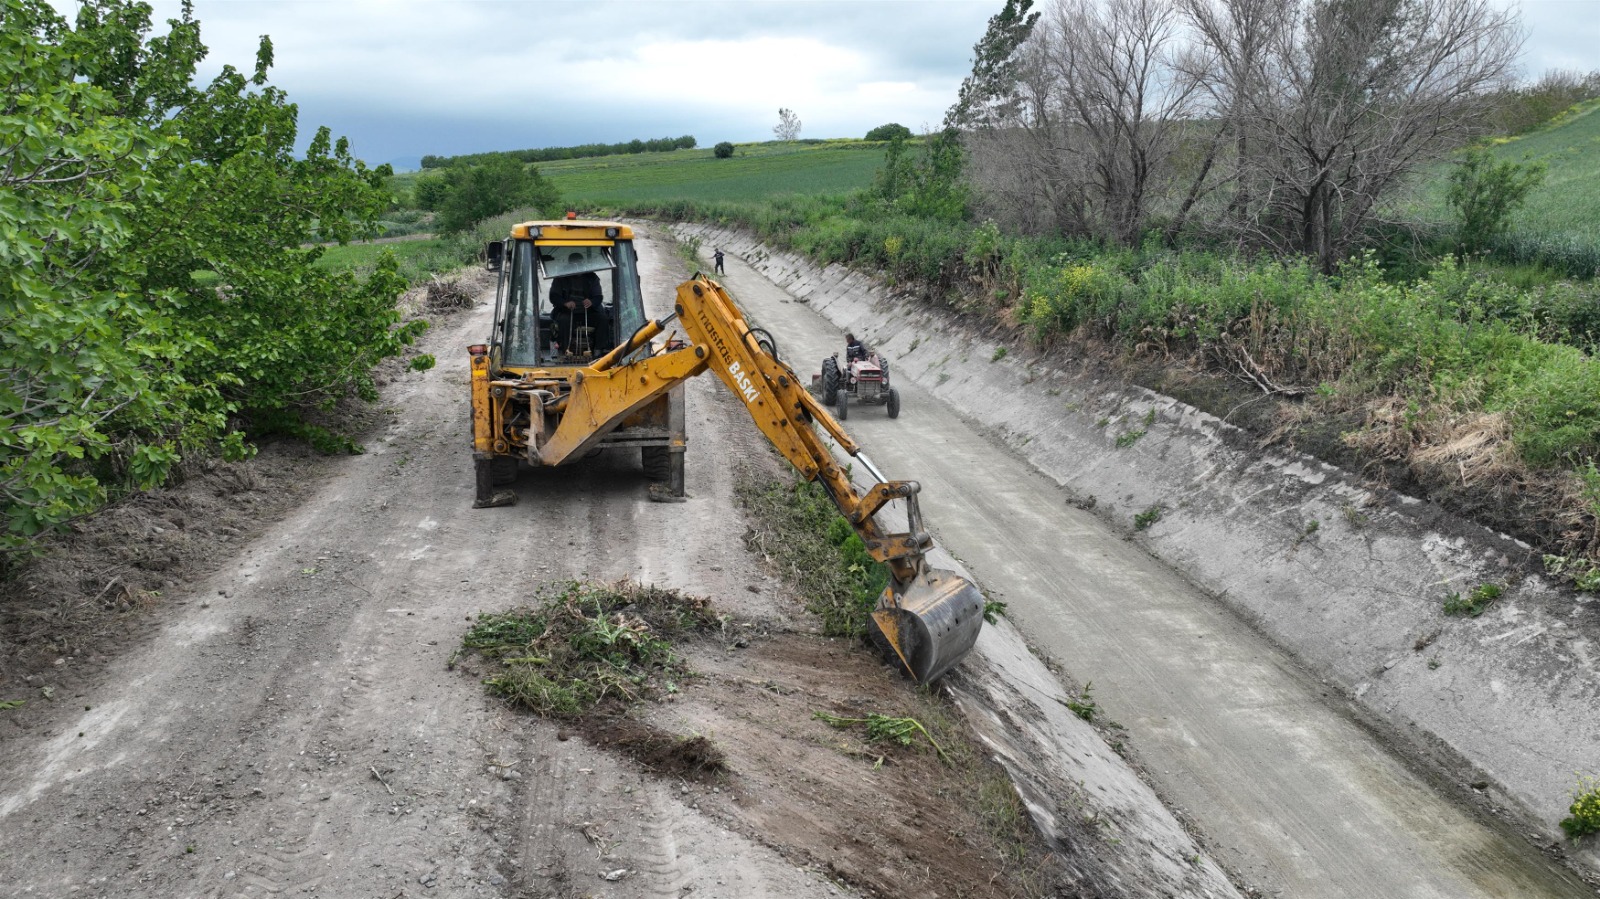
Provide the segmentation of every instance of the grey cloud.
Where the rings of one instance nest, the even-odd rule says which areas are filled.
[[[272,35],[277,57],[272,80],[302,107],[302,132],[322,123],[350,136],[359,154],[377,161],[397,157],[691,134],[706,143],[768,139],[779,105],[794,106],[806,123],[805,136],[856,136],[891,119],[916,129],[937,123],[970,66],[971,48],[1003,0],[775,0],[771,2],[540,2],[317,0],[197,0],[196,13],[213,56],[206,65],[249,67],[260,34]],[[1600,0],[1528,0],[1522,10],[1531,35],[1524,58],[1531,75],[1552,67],[1600,69]],[[745,64],[690,50],[712,40],[742,44],[771,41],[771,52]],[[601,88],[574,73],[628,71],[636,81]],[[909,85],[865,100],[857,88],[865,81]],[[157,21],[178,13],[175,0],[155,0]],[[642,70],[637,55],[646,46],[663,58]]]

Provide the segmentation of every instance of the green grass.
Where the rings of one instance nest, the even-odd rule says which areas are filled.
[[[739,145],[733,158],[716,159],[711,148],[564,160],[536,164],[539,172],[554,183],[563,202],[589,214],[609,214],[608,209],[630,209],[674,201],[750,203],[781,197],[843,195],[870,186],[884,159],[884,143],[849,139],[786,144],[771,142]],[[396,174],[389,183],[396,196],[408,201],[420,172]],[[395,224],[397,231],[413,226],[409,221]]]
[[[376,262],[380,254],[386,250],[392,253],[403,265],[409,261],[425,260],[442,249],[440,242],[431,238],[382,242],[369,242],[327,246],[317,265],[330,270],[357,270],[370,269]]]
[[[1581,104],[1544,127],[1523,135],[1494,141],[1490,147],[1497,160],[1523,163],[1542,162],[1548,167],[1544,183],[1529,196],[1526,207],[1513,219],[1513,231],[1547,240],[1600,245],[1600,99]],[[1442,222],[1450,218],[1446,199],[1449,165],[1428,172],[1414,210],[1427,221]]]
[[[434,274],[452,270],[466,263],[470,249],[482,243],[474,238],[470,240],[462,238],[445,239],[433,237],[422,237],[384,242],[368,242],[326,246],[317,266],[332,271],[349,271],[364,276],[372,272],[380,255],[386,252],[395,256],[401,276],[413,285],[425,281]]]
[[[684,199],[719,201],[751,201],[789,194],[839,194],[869,186],[883,161],[882,144],[859,141],[832,141],[813,145],[750,144],[740,146],[734,157],[716,160],[711,149],[559,161],[539,165],[540,172],[555,184],[564,201],[582,208]]]
[[[1479,617],[1497,599],[1502,595],[1502,588],[1494,584],[1482,584],[1464,596],[1458,593],[1449,594],[1443,603],[1443,613],[1448,616]]]
[[[753,523],[745,536],[746,547],[769,559],[787,573],[807,599],[807,608],[820,617],[823,633],[832,636],[861,637],[868,633],[871,613],[888,581],[888,567],[873,560],[863,544],[820,485],[798,481],[790,483],[768,480],[743,467],[736,475],[735,490]]]

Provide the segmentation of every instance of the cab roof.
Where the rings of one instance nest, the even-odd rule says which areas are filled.
[[[520,223],[512,226],[511,235],[513,239],[529,239],[568,242],[590,240],[609,243],[614,240],[630,240],[634,237],[631,227],[612,221],[563,219],[559,220],[537,220]]]

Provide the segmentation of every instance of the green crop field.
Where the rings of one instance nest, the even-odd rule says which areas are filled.
[[[757,200],[788,194],[834,194],[850,192],[870,185],[883,160],[883,144],[855,141],[836,141],[789,147],[776,144],[741,145],[733,158],[716,159],[711,149],[703,149],[574,160],[540,164],[540,172],[553,181],[566,201],[580,206],[681,199],[728,201]]]
[[[424,236],[419,238],[376,242],[366,242],[326,246],[318,265],[330,269],[369,269],[375,264],[379,254],[386,250],[390,252],[403,262],[425,256],[437,250],[437,242]]]
[[[835,140],[787,145],[774,142],[740,145],[732,158],[716,159],[711,148],[655,153],[620,155],[539,163],[537,169],[555,184],[565,202],[582,207],[682,199],[717,201],[758,200],[788,194],[843,194],[869,186],[883,161],[885,144],[855,140]],[[397,174],[391,183],[397,192],[408,194],[419,173]]]
[[[1600,101],[1592,101],[1557,119],[1551,125],[1528,134],[1494,142],[1492,149],[1498,159],[1519,162],[1544,162],[1548,168],[1544,184],[1530,195],[1527,205],[1517,216],[1513,226],[1522,232],[1592,244],[1600,241]],[[1447,168],[1429,175],[1419,202],[1425,219],[1441,222],[1449,217],[1445,198],[1449,183]]]

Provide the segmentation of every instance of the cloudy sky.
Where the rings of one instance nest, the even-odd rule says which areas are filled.
[[[803,137],[860,136],[875,125],[897,121],[917,131],[938,123],[970,68],[971,48],[1004,0],[766,0],[759,2],[584,0],[194,0],[212,72],[224,62],[249,71],[260,34],[271,35],[276,54],[271,80],[300,105],[303,135],[322,123],[351,138],[355,152],[370,162],[414,163],[420,156],[693,134],[702,145],[770,139],[780,105],[794,109],[803,122]],[[1551,68],[1600,71],[1600,0],[1491,0],[1502,5],[1520,5],[1527,37],[1523,68],[1534,75]],[[178,2],[153,0],[158,22],[176,14]],[[59,0],[57,6],[70,13],[73,0]]]

